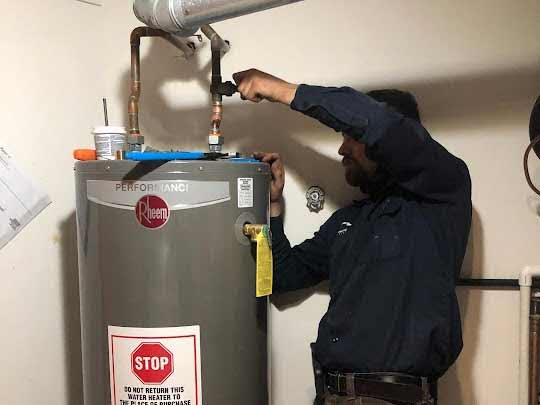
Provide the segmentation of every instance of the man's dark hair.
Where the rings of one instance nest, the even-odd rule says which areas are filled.
[[[407,117],[421,123],[417,102],[415,98],[411,93],[393,89],[385,89],[383,90],[376,90],[365,93],[369,96],[379,102],[384,103],[389,107],[393,109]]]

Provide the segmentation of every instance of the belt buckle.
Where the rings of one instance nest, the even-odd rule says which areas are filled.
[[[434,400],[431,396],[429,383],[426,377],[421,377],[421,382],[423,394],[423,404],[428,405],[434,405],[435,401]]]
[[[342,385],[342,376],[339,372],[335,373],[330,372],[326,375],[331,378],[331,380],[327,382],[327,388],[330,393],[334,395],[343,395],[345,386],[344,388]],[[332,379],[336,382],[332,383]]]
[[[355,375],[353,374],[347,374],[345,375],[346,385],[346,391],[347,395],[351,396],[356,397],[355,379]]]
[[[343,391],[342,389],[342,385],[341,380],[342,382],[342,374],[338,373],[335,374],[336,380],[336,394],[338,395],[342,395]]]
[[[336,386],[336,390],[338,395],[346,395],[356,397],[355,380],[355,374],[344,374],[338,373],[334,376],[336,376],[337,381]],[[344,385],[343,383],[344,380]]]

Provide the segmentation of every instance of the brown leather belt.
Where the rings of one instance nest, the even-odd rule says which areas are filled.
[[[325,376],[325,382],[328,390],[331,394],[344,396],[363,397],[369,397],[383,400],[399,404],[426,404],[428,405],[433,403],[429,393],[429,385],[427,379],[398,373],[348,373],[328,372]]]

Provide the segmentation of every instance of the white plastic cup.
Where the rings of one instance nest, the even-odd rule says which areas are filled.
[[[127,132],[125,127],[115,126],[100,126],[94,128],[93,132],[95,141],[96,155],[98,160],[116,160],[116,151],[125,151],[127,148]]]

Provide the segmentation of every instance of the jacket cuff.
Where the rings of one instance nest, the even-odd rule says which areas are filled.
[[[300,84],[296,92],[295,97],[291,103],[290,108],[293,110],[300,112],[304,112],[313,106],[321,97],[321,88],[316,86],[312,86],[304,84]]]
[[[284,229],[283,219],[282,215],[279,216],[270,218],[270,227],[272,234],[272,240],[273,244],[277,244],[276,243],[281,241],[285,238]]]

